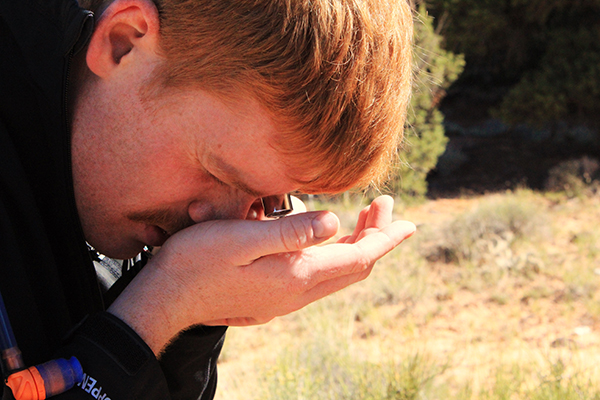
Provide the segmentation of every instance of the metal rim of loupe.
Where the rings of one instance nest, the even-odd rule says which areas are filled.
[[[279,218],[284,216],[292,212],[293,208],[290,194],[287,194],[281,197],[279,196],[271,196],[261,199],[264,211],[266,217],[271,218]]]

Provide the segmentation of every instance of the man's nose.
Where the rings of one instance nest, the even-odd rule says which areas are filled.
[[[263,205],[261,199],[262,198],[259,198],[254,201],[251,205],[246,214],[245,219],[252,220],[260,220],[264,219],[264,212]]]

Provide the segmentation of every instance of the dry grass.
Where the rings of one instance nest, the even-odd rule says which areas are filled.
[[[521,192],[472,198],[438,200],[411,207],[398,206],[398,218],[411,220],[419,226],[419,233],[379,262],[369,279],[286,317],[280,318],[264,326],[231,329],[220,365],[220,383],[217,400],[254,399],[579,399],[600,398],[600,373],[597,362],[600,358],[600,236],[596,227],[600,221],[600,200],[597,196],[572,198]],[[359,208],[348,203],[330,205],[340,216],[355,215]]]

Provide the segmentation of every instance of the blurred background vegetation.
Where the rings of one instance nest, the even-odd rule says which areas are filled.
[[[440,102],[448,89],[461,73],[464,67],[464,57],[445,50],[443,46],[443,38],[434,29],[433,17],[429,16],[425,4],[415,5],[415,21],[414,80],[413,95],[408,112],[406,136],[398,177],[393,183],[391,187],[392,192],[405,198],[410,197],[423,197],[427,192],[427,174],[436,166],[439,157],[445,150],[448,139],[445,135],[443,123],[445,119],[439,109]]]
[[[541,127],[550,126],[559,122],[588,124],[597,129],[600,100],[600,0],[429,0],[429,11],[435,16],[436,26],[443,33],[448,49],[465,54],[467,66],[459,86],[475,86],[478,90],[488,92],[492,90],[494,114],[510,125],[529,124]]]
[[[557,184],[557,180],[549,181],[551,171],[573,172],[579,180],[597,181],[599,177],[598,167],[593,167],[600,153],[600,0],[411,0],[416,15],[415,38],[415,82],[402,161],[397,180],[390,185],[389,191],[405,198],[427,195],[435,197],[467,192],[480,193],[526,186],[537,190]]]

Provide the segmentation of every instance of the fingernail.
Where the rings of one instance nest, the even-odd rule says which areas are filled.
[[[312,225],[314,237],[318,239],[328,238],[332,236],[337,232],[339,225],[339,220],[335,214],[328,212],[317,215],[312,221]]]

